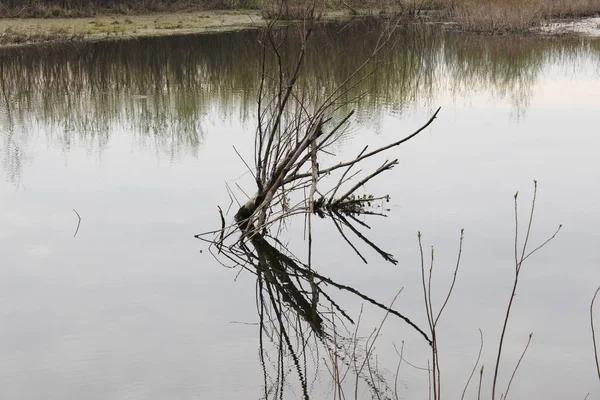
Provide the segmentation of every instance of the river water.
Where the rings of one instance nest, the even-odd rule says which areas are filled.
[[[193,235],[220,227],[217,204],[225,209],[231,201],[225,186],[251,188],[248,174],[232,146],[246,158],[252,155],[259,59],[257,31],[6,49],[0,52],[2,91],[0,108],[0,397],[4,399],[259,399],[263,380],[258,359],[254,276],[221,267]],[[531,331],[534,337],[510,389],[512,398],[575,399],[600,398],[590,330],[589,304],[600,279],[600,162],[597,155],[600,144],[600,43],[599,39],[477,36],[441,30],[437,26],[413,25],[399,28],[397,44],[373,78],[358,86],[362,97],[339,111],[356,110],[349,129],[334,149],[343,160],[358,154],[366,144],[374,147],[397,140],[423,124],[437,107],[443,107],[431,127],[405,145],[389,151],[401,163],[366,189],[391,195],[389,218],[371,220],[370,238],[399,259],[395,267],[363,248],[370,262],[366,266],[324,220],[316,226],[314,259],[322,272],[387,303],[402,289],[395,307],[425,327],[416,231],[422,231],[425,247],[436,246],[435,304],[440,305],[451,279],[461,228],[466,229],[463,256],[454,294],[439,325],[441,370],[445,395],[458,399],[474,363],[483,329],[484,398],[489,398],[496,348],[514,271],[514,192],[519,191],[520,216],[527,217],[535,179],[540,185],[531,241],[535,247],[564,225],[557,238],[524,264],[504,350],[499,386],[503,392]],[[309,48],[304,79],[307,97],[317,98],[341,83],[368,55],[379,36],[376,23],[357,22],[319,26]],[[404,342],[406,360],[418,366],[427,365],[427,345],[400,321],[387,320],[376,350],[383,370],[393,379],[397,357],[392,346]],[[399,398],[424,400],[428,395],[426,373],[404,364],[398,376]],[[367,333],[380,323],[383,313],[365,306],[361,326]],[[316,380],[314,398],[333,398],[325,372]],[[341,295],[338,300],[356,317],[362,304],[359,299]],[[291,54],[298,49],[297,31],[291,26],[285,50]],[[477,398],[473,383],[466,398]],[[301,398],[292,387],[288,398]]]

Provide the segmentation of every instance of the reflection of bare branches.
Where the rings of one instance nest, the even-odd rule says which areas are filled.
[[[351,387],[355,399],[358,394],[361,383],[366,385],[373,399],[391,399],[387,394],[396,393],[394,399],[398,399],[397,392],[397,382],[398,374],[396,374],[396,381],[393,389],[387,385],[386,380],[380,370],[375,352],[375,345],[381,335],[382,329],[390,313],[386,312],[379,324],[366,338],[359,337],[358,333],[363,313],[362,306],[354,331],[349,338],[345,338],[343,333],[339,332],[333,324],[332,344],[326,344],[328,358],[325,365],[329,372],[333,383],[334,399],[339,400],[347,398],[344,387]],[[402,291],[401,289],[394,297],[388,307],[390,309]],[[343,385],[348,379],[353,379],[347,385]]]

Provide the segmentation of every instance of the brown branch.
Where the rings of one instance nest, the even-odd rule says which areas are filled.
[[[524,243],[520,252],[521,255],[519,260],[518,238],[519,230],[518,207],[518,192],[515,193],[514,198],[515,235],[514,241],[515,271],[511,295],[507,307],[502,328],[499,342],[494,370],[492,388],[492,400],[495,400],[496,388],[504,340],[519,280],[521,268],[525,260],[543,247],[556,237],[562,226],[561,224],[553,235],[530,253],[527,253],[527,246],[533,221],[534,214],[537,195],[537,181],[534,180],[534,190],[531,209],[527,229]]]
[[[354,113],[354,110],[353,110],[345,116],[334,128],[334,129],[321,140],[317,146],[318,151],[324,151],[323,149],[326,145],[326,143],[350,118]],[[309,159],[311,155],[307,154],[301,160],[296,163],[296,167],[292,173],[287,176],[293,176],[297,175],[299,171]],[[328,119],[323,121],[324,124]],[[309,177],[310,175],[305,176]]]
[[[461,229],[460,237],[459,248],[456,265],[455,268],[451,285],[449,289],[443,305],[442,305],[434,322],[434,326],[436,326],[438,321],[450,298],[454,288],[456,282],[458,270],[460,265],[464,235],[464,229]]]
[[[525,256],[521,262],[521,263],[528,259],[528,258],[542,248],[551,241],[555,238],[560,231],[562,227],[562,223],[561,225],[559,225],[557,229],[550,238],[549,238]]]
[[[221,222],[221,227],[219,240],[216,244],[219,252],[220,254],[222,249],[224,239],[225,227],[225,221],[222,210],[220,206],[217,206],[218,208],[219,213]]]
[[[506,400],[508,395],[509,390],[511,386],[512,382],[521,363],[527,351],[531,341],[532,340],[533,332],[529,334],[528,340],[526,346],[517,363],[509,381],[506,391],[504,395],[504,400]]]
[[[385,161],[376,171],[364,178],[358,182],[350,189],[343,195],[338,199],[333,202],[338,204],[342,202],[346,199],[361,187],[365,185],[368,181],[372,179],[384,171],[392,169],[394,166],[398,164],[398,160],[397,159],[390,161]]]
[[[466,392],[471,381],[473,377],[479,363],[484,344],[483,337],[483,333],[481,329],[479,329],[480,337],[480,346],[477,358],[471,373],[465,385],[465,387],[462,393],[461,400],[464,400]]]
[[[300,74],[301,67],[306,53],[306,43],[312,31],[310,26],[306,31],[302,47],[291,78],[287,84],[285,89],[285,93],[279,103],[277,113],[274,119],[273,125],[269,134],[269,140],[265,152],[267,156],[264,161],[265,167],[265,170],[268,163],[268,157],[276,133],[280,125],[282,116],[295,84]],[[280,71],[280,76],[279,80],[280,86],[283,82],[283,76]],[[277,53],[278,61],[281,62],[281,56]],[[273,49],[277,52],[277,48],[273,43]],[[281,86],[279,94],[282,92]]]
[[[525,253],[529,239],[532,225],[535,208],[536,201],[537,197],[537,190],[538,186],[536,180],[534,180],[534,190],[530,215],[528,224],[524,243],[522,249],[521,256],[521,260],[524,260]],[[520,270],[522,263],[517,263],[517,270]]]
[[[330,205],[334,199],[338,189],[339,189],[344,181],[345,178],[355,164],[354,162],[353,164],[349,165],[340,178],[331,195],[328,202]],[[358,154],[357,158],[361,157],[368,148],[368,145],[363,148],[363,150]]]
[[[437,116],[441,108],[440,106],[428,121],[416,131],[408,136],[398,141],[382,147],[363,155],[360,157],[351,161],[345,162],[341,162],[335,165],[328,168],[322,169],[318,172],[322,175],[331,172],[340,168],[346,167],[356,163],[373,156],[384,151],[402,144],[406,142],[416,136],[429,126]],[[304,173],[291,176],[285,179],[284,183],[288,183],[293,181],[311,176],[310,174]]]
[[[257,177],[254,173],[250,167],[238,151],[235,146],[232,146],[235,152],[244,164],[248,170],[256,181]]]
[[[481,400],[481,396],[482,380],[484,371],[484,367],[483,364],[480,370],[479,376],[478,393],[477,400]]]

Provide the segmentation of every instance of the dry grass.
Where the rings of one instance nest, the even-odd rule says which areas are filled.
[[[44,19],[36,18],[0,19],[0,46],[15,45],[53,41],[88,40],[94,41],[107,39],[135,37],[161,36],[175,34],[189,34],[213,32],[226,30],[233,31],[258,26],[261,21],[259,11],[247,11],[243,13],[227,10],[177,13],[162,13],[157,19],[157,15],[113,15],[99,16],[92,18],[54,18]]]
[[[32,43],[47,42],[62,41],[69,40],[67,41],[83,40],[83,33],[75,33],[64,27],[58,28],[54,28],[45,32],[40,31],[30,32],[24,32],[13,29],[10,27],[0,31],[0,46],[7,45],[16,45]]]
[[[74,18],[89,17],[106,14],[119,14],[123,15],[165,12],[194,11],[210,9],[256,9],[260,7],[261,0],[68,0],[9,0],[0,2],[0,17],[7,18]]]
[[[524,31],[541,22],[543,17],[542,10],[542,6],[543,0],[456,0],[450,9],[451,17],[458,25],[467,30],[482,31],[497,33],[511,31]]]
[[[553,18],[580,17],[600,14],[600,0],[547,0],[548,6],[547,4],[548,9],[546,11],[548,16]]]
[[[447,0],[444,5],[449,14],[449,18],[462,28],[468,30],[496,33],[515,32],[525,32],[547,20],[557,18],[590,16],[600,13],[600,0]]]
[[[271,1],[263,1],[261,5],[261,11],[263,18],[273,20],[285,21],[298,20],[304,20],[310,17],[314,13],[317,19],[319,20],[328,5],[326,0],[306,1],[308,0],[273,0]]]

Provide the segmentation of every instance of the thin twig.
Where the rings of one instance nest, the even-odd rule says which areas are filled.
[[[414,132],[406,137],[398,141],[365,154],[358,158],[351,161],[339,163],[333,166],[328,168],[322,169],[319,172],[321,175],[326,174],[340,168],[343,168],[356,163],[373,156],[379,153],[402,144],[406,142],[416,136],[428,127],[434,120],[441,109],[441,107],[439,107],[432,116],[427,122]],[[292,181],[311,176],[309,172],[308,174],[298,174],[287,178],[283,183],[288,183]]]
[[[329,199],[329,203],[331,204],[336,195],[337,191],[341,186],[346,176],[355,164],[351,164],[344,172],[340,178],[337,185],[336,185],[334,190]],[[363,148],[363,150],[358,154],[357,158],[361,157],[368,148],[368,145]]]
[[[448,291],[447,295],[443,304],[438,312],[438,314],[434,322],[434,326],[436,326],[440,317],[442,314],[450,298],[454,288],[456,282],[458,270],[459,269],[462,252],[463,243],[464,235],[464,229],[461,229],[460,236],[459,249],[455,268],[451,285]]]
[[[365,264],[369,264],[368,263],[366,259],[346,236],[336,220],[336,218],[332,217],[331,219],[333,222],[338,231],[342,237],[349,245],[359,257]]]
[[[82,219],[78,212],[74,209],[73,210],[76,214],[78,218],[78,221],[76,229],[74,234],[73,237],[76,237],[78,233],[80,226],[81,221]]]
[[[531,341],[533,334],[533,332],[529,334],[528,340],[526,346],[519,359],[512,374],[508,384],[507,387],[506,391],[504,395],[504,400],[506,400],[508,396],[509,390],[511,386],[512,382],[521,363],[527,351]]]
[[[590,305],[590,319],[592,336],[594,351],[595,360],[597,373],[598,374],[598,378],[600,381],[600,367],[599,358],[596,339],[594,324],[593,315],[593,308],[595,300],[597,296],[600,291],[600,285],[596,290]]]
[[[394,167],[398,162],[397,158],[396,160],[388,161],[386,160],[376,171],[359,181],[350,189],[343,195],[338,199],[334,201],[337,203],[341,203],[351,195],[358,189],[366,184],[370,180],[381,173]]]
[[[232,146],[235,152],[244,164],[250,173],[251,173],[255,180],[256,180],[256,176],[253,171],[238,151],[235,146]]]
[[[404,346],[404,341],[402,341],[402,345],[399,353],[394,343],[394,348],[396,352],[399,356],[399,361],[396,369],[394,383],[394,396],[395,400],[399,400],[398,393],[398,388],[397,386],[398,382],[399,372],[403,358]]]
[[[528,259],[528,258],[542,248],[551,241],[555,238],[560,231],[562,227],[562,223],[553,234],[551,237],[550,237],[537,247],[526,255],[521,262],[521,263]]]
[[[386,252],[380,248],[367,238],[359,231],[341,214],[334,211],[333,214],[346,226],[358,237],[362,240],[372,248],[378,253],[387,261],[397,266],[398,261],[394,258],[392,254]]]
[[[479,329],[480,337],[481,343],[480,341],[480,346],[477,358],[471,373],[465,385],[465,387],[462,393],[461,400],[464,400],[466,392],[471,381],[473,377],[479,363],[484,344],[483,337],[483,333],[481,329]]]
[[[483,377],[484,370],[484,366],[482,365],[480,370],[479,377],[478,391],[477,400],[481,400],[482,379]]]
[[[553,235],[530,253],[527,253],[527,247],[532,226],[537,196],[537,181],[534,180],[534,190],[531,209],[524,243],[520,252],[521,255],[519,260],[518,236],[519,232],[518,203],[518,192],[515,193],[514,198],[515,235],[514,240],[515,273],[512,290],[505,314],[500,337],[494,370],[492,388],[492,400],[495,400],[497,382],[504,340],[519,280],[521,269],[524,262],[527,258],[543,247],[556,237],[562,226],[561,224]]]
[[[217,206],[218,208],[219,213],[221,222],[221,228],[219,241],[216,243],[219,253],[221,253],[224,238],[225,228],[225,221],[222,210],[220,206]]]

